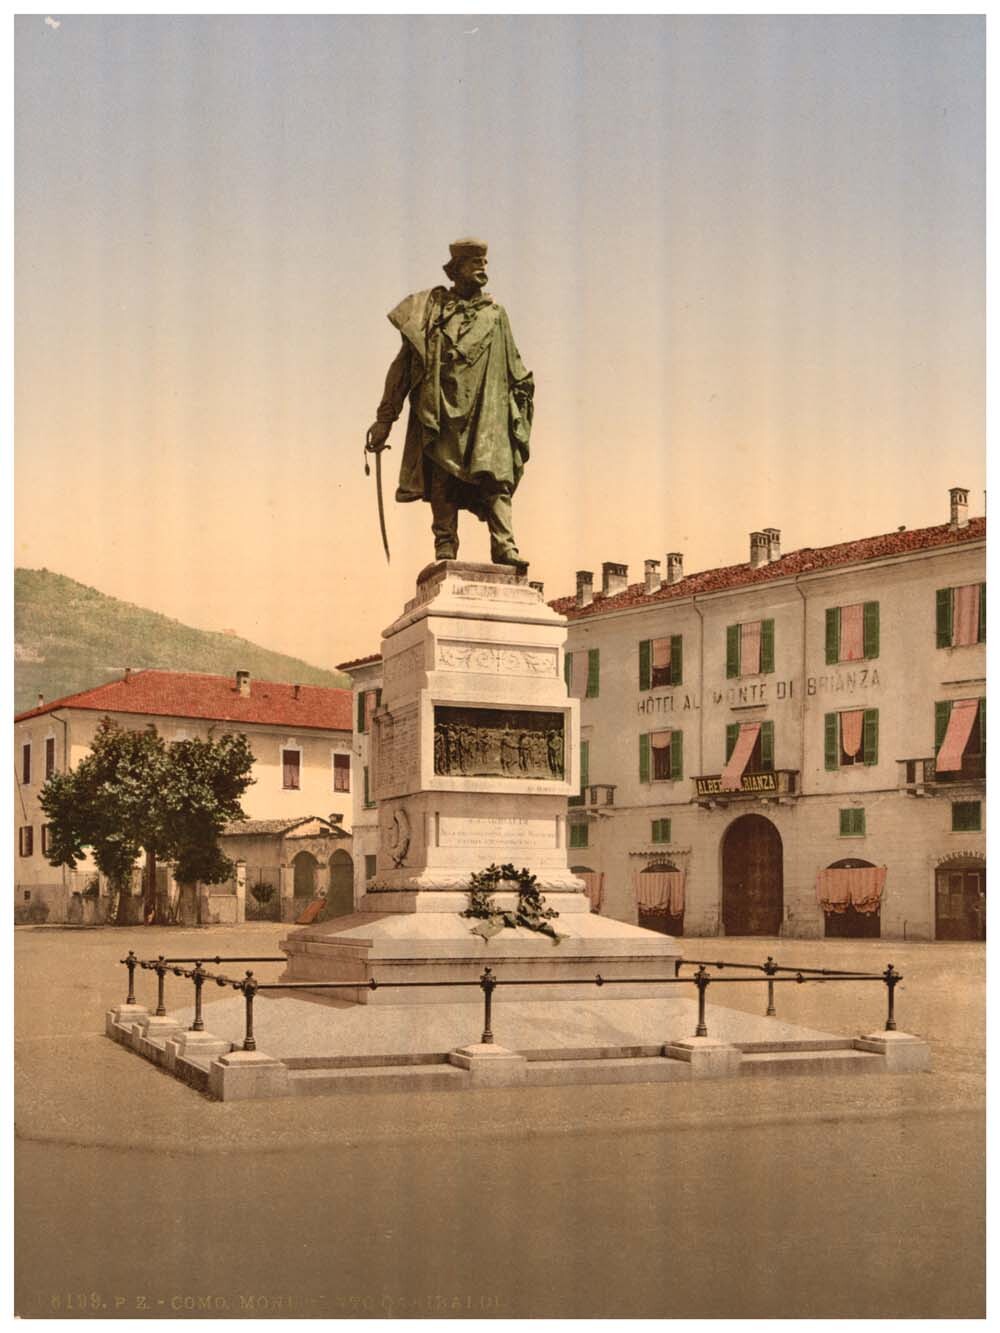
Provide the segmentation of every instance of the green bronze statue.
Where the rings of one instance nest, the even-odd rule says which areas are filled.
[[[402,336],[402,345],[387,374],[384,393],[367,438],[366,451],[380,454],[408,396],[410,411],[396,497],[401,502],[424,500],[430,502],[436,559],[454,559],[458,556],[458,511],[465,508],[488,524],[492,561],[526,570],[527,564],[519,555],[512,528],[512,498],[528,458],[533,406],[533,378],[520,359],[505,310],[485,292],[487,243],[465,238],[450,244],[451,260],[443,268],[453,285],[436,287],[406,297],[387,316]]]

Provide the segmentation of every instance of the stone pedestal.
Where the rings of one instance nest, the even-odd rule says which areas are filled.
[[[471,990],[363,990],[366,982],[476,980],[487,963],[499,978],[565,977],[581,986],[519,988],[519,998],[566,999],[594,991],[593,977],[670,976],[679,950],[672,938],[591,914],[583,883],[568,870],[567,799],[580,790],[579,703],[568,697],[564,681],[565,618],[553,611],[526,578],[502,566],[443,561],[427,567],[417,579],[416,595],[382,637],[383,691],[370,729],[369,790],[378,807],[377,873],[355,914],[291,932],[280,945],[289,956],[284,980],[358,981],[358,1001],[400,1004],[474,998]],[[552,923],[563,938],[558,945],[529,928],[506,929],[486,942],[472,931],[477,922],[465,917],[470,876],[492,863],[528,867],[558,918]],[[616,987],[610,994],[653,996],[657,987]],[[514,893],[495,895],[503,907],[517,902]]]
[[[854,1040],[854,1048],[883,1056],[887,1072],[895,1073],[910,1072],[924,1072],[930,1069],[931,1055],[929,1045],[918,1037],[899,1031],[878,1031]]]

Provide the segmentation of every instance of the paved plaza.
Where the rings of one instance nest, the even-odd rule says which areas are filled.
[[[17,1310],[22,1315],[186,1316],[719,1317],[973,1317],[983,1313],[984,949],[977,945],[867,941],[683,940],[685,957],[759,961],[880,971],[890,960],[905,977],[896,994],[899,1027],[929,1040],[934,1056],[930,1074],[477,1091],[451,1094],[325,1096],[254,1103],[213,1103],[102,1036],[105,1010],[125,998],[124,954],[184,956],[274,953],[285,927],[262,925],[194,930],[21,928],[16,932]],[[879,1027],[884,1019],[884,986],[780,986],[779,1020],[850,1036]],[[762,1013],[763,986],[730,986],[709,993],[712,1004]],[[189,984],[168,977],[168,1007],[180,1007]],[[206,1021],[230,992],[206,990]],[[139,973],[140,1002],[154,996],[155,977]]]

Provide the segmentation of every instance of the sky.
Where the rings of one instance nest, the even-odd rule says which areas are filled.
[[[620,561],[639,582],[644,560],[681,550],[687,572],[748,560],[750,530],[779,527],[784,551],[948,521],[948,487],[968,486],[972,514],[985,510],[985,24],[981,17],[64,16],[54,25],[40,15],[17,18],[15,33],[15,558],[18,566],[45,567],[201,628],[227,630],[326,667],[374,651],[433,554],[428,505],[392,502],[406,420],[397,424],[384,457],[391,563],[385,563],[362,445],[399,339],[384,316],[405,294],[441,283],[450,240],[471,234],[489,241],[490,291],[504,306],[536,388],[532,454],[513,505],[518,543],[549,598],[573,592],[575,571]],[[463,514],[461,558],[489,559],[485,527]]]

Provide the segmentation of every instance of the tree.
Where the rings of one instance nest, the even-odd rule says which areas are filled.
[[[132,869],[141,850],[146,856],[143,914],[145,922],[166,923],[169,914],[165,895],[157,895],[156,868],[159,859],[171,859],[179,883],[220,882],[232,874],[232,864],[220,851],[217,838],[228,820],[245,817],[239,799],[253,780],[249,773],[254,759],[245,736],[226,734],[216,740],[185,740],[166,745],[152,724],[142,731],[128,731],[106,716],[100,723],[90,752],[71,772],[52,775],[40,792],[40,802],[49,822],[48,860],[54,865],[75,865],[90,847],[98,868],[105,874],[118,897],[117,924],[124,924]]]

